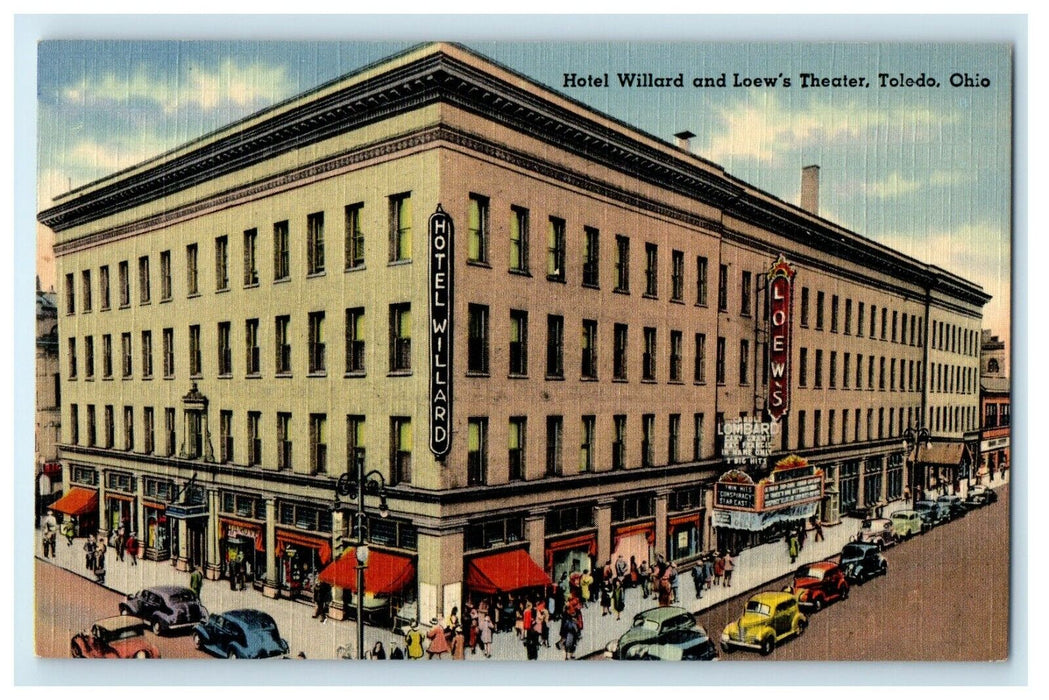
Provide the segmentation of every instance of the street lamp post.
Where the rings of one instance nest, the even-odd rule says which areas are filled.
[[[916,428],[910,426],[904,431],[903,438],[903,445],[911,462],[910,467],[910,478],[912,509],[916,503],[918,498],[917,459],[917,450],[921,443],[925,443],[927,447],[931,442],[931,434],[925,427],[920,426]],[[911,457],[912,450],[915,454]]]
[[[365,591],[365,574],[369,554],[366,533],[366,522],[367,516],[364,506],[364,499],[366,494],[379,496],[379,516],[385,518],[389,515],[385,492],[386,483],[382,474],[375,469],[365,474],[365,463],[363,451],[358,450],[355,455],[356,475],[355,479],[348,473],[341,475],[336,485],[337,494],[356,502],[356,510],[354,516],[356,571],[357,588],[356,597],[357,659],[364,660],[363,598]]]

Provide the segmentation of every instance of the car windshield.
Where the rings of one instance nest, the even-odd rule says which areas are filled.
[[[819,580],[823,579],[825,572],[823,569],[815,567],[804,567],[799,569],[796,575],[799,578],[813,578]]]
[[[868,519],[864,519],[862,522],[862,527],[865,528],[870,528],[873,524],[872,520]]]
[[[170,602],[175,603],[188,603],[195,602],[197,597],[190,591],[185,591],[171,595]]]
[[[766,604],[759,601],[751,600],[746,603],[746,612],[750,613],[754,613],[766,616],[770,615],[770,607]]]
[[[660,627],[658,622],[650,618],[638,618],[634,620],[633,626],[653,631],[658,631]]]
[[[850,559],[859,559],[863,558],[865,550],[861,547],[849,546],[847,545],[843,548],[841,557],[843,560]]]
[[[900,513],[896,513],[898,514],[893,514],[892,519],[895,520],[905,520],[909,518],[909,515]]]

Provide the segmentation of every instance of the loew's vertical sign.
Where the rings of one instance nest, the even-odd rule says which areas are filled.
[[[791,373],[793,280],[796,272],[781,254],[768,272],[769,314],[769,381],[767,401],[767,411],[772,421],[776,422],[789,411]]]
[[[428,225],[429,241],[429,303],[430,381],[430,450],[436,457],[443,457],[449,452],[451,443],[452,391],[451,377],[453,316],[452,311],[452,255],[454,228],[452,219],[438,203],[436,211],[430,216]]]

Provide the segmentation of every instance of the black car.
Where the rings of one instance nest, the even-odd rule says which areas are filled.
[[[878,546],[873,543],[862,543],[858,542],[846,544],[840,555],[840,565],[849,583],[858,583],[866,581],[876,576],[887,574],[888,566],[887,562],[880,552]]]
[[[981,485],[975,485],[970,488],[966,496],[965,503],[970,508],[980,507],[994,503],[998,500],[997,493],[989,487]]]
[[[936,499],[938,503],[946,505],[948,509],[948,518],[950,521],[963,516],[969,511],[964,502],[959,496],[953,495],[942,495]]]
[[[285,655],[290,651],[287,642],[281,637],[275,622],[269,614],[253,609],[238,609],[219,614],[212,614],[197,624],[193,632],[193,643],[196,648],[228,659],[255,659],[276,657]]]
[[[947,521],[950,519],[950,513],[949,506],[938,501],[930,500],[923,500],[914,504],[914,510],[918,512],[924,523],[926,531]]]
[[[140,618],[149,624],[155,634],[160,635],[175,629],[188,629],[207,617],[208,612],[194,592],[186,587],[167,585],[148,588],[127,595],[125,600],[119,604],[120,615],[128,615]]]
[[[619,658],[626,660],[699,661],[716,660],[718,656],[716,647],[702,626],[691,628],[674,629],[662,635],[658,641],[654,640],[633,643],[621,648]]]

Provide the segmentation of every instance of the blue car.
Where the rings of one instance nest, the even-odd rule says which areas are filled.
[[[247,658],[252,659],[282,656],[288,653],[289,648],[287,642],[280,636],[275,621],[268,614],[252,609],[240,609],[218,614],[211,614],[194,628],[192,639],[196,648],[224,658]]]

